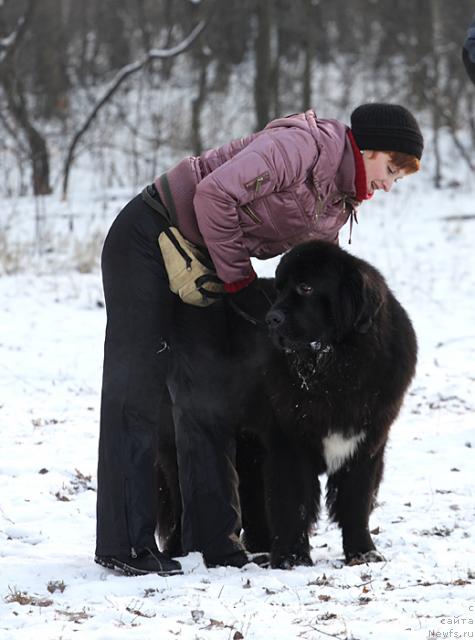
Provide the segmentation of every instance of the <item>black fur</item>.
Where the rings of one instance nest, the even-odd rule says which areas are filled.
[[[383,559],[376,551],[369,531],[368,520],[382,476],[384,452],[390,426],[397,416],[406,390],[414,374],[417,349],[416,338],[408,316],[389,289],[380,273],[369,264],[328,243],[313,241],[294,248],[283,257],[277,269],[275,280],[263,280],[261,284],[275,301],[266,318],[271,341],[264,332],[230,311],[235,356],[232,366],[236,373],[234,397],[239,399],[237,464],[239,476],[244,540],[248,551],[270,551],[272,568],[311,564],[309,534],[318,517],[320,502],[319,474],[328,473],[326,503],[331,517],[341,527],[345,560],[352,563]],[[179,552],[179,509],[176,505],[177,487],[173,479],[174,459],[169,437],[164,433],[159,462],[162,470],[161,490],[176,497],[158,516],[162,542],[169,553]],[[332,469],[328,470],[323,439],[333,434],[346,438],[362,434],[354,454]]]

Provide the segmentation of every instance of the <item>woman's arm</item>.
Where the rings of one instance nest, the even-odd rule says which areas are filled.
[[[235,156],[213,171],[198,184],[194,199],[194,206],[199,228],[217,270],[218,275],[235,290],[249,283],[255,277],[249,254],[243,243],[243,235],[239,223],[239,207],[274,192],[284,191],[297,182],[305,180],[316,159],[318,151],[314,140],[311,134],[297,128],[290,128],[263,132]]]

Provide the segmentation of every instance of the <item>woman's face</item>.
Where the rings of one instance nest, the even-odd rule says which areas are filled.
[[[395,182],[405,176],[404,170],[399,169],[392,163],[390,155],[387,153],[379,151],[364,150],[362,153],[366,174],[367,182],[367,191],[368,195],[372,195],[375,191],[380,189],[387,192],[390,191]]]

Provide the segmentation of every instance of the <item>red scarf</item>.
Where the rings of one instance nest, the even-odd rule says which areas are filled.
[[[355,160],[355,177],[356,199],[360,202],[371,198],[373,194],[367,194],[367,178],[363,159],[360,150],[350,129],[348,129],[347,133],[351,144]]]

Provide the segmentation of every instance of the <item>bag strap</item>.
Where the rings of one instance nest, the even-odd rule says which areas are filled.
[[[141,194],[143,200],[147,204],[152,208],[163,216],[168,224],[171,225],[173,224],[173,218],[170,213],[165,207],[159,199],[158,194],[154,185],[147,185],[143,190]]]
[[[165,201],[165,204],[169,213],[172,226],[178,226],[177,221],[177,214],[173,198],[168,180],[167,173],[162,173],[158,179],[160,183]]]
[[[185,261],[186,265],[186,270],[189,271],[191,270],[192,258],[185,250],[169,227],[164,229],[163,233],[166,235],[176,250],[182,257]]]
[[[219,300],[221,300],[224,298],[224,294],[206,289],[202,287],[199,287],[198,290],[204,298]]]
[[[204,288],[207,283],[211,283],[223,286],[222,285],[222,282],[216,275],[212,274],[205,274],[195,279],[195,284],[198,290],[205,298],[216,299],[222,299],[226,295],[224,291],[215,291]]]

